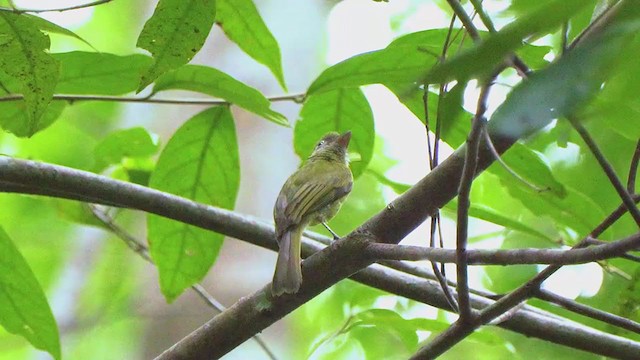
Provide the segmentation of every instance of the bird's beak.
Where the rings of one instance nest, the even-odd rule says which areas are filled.
[[[351,137],[351,131],[348,131],[341,135],[340,135],[336,141],[341,146],[346,149],[348,147]]]

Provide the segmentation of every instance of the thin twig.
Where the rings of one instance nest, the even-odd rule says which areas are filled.
[[[61,12],[80,9],[84,8],[93,7],[111,2],[113,0],[99,0],[89,3],[83,4],[66,7],[62,8],[44,9],[28,9],[8,8],[0,7],[0,11],[5,11],[17,13],[24,13],[28,12],[33,13],[56,12]]]
[[[629,194],[635,194],[636,178],[638,170],[638,165],[640,161],[640,139],[639,139],[636,146],[631,162],[628,178],[627,185],[627,190]]]
[[[470,195],[472,183],[476,173],[477,159],[479,151],[480,137],[482,132],[485,112],[486,112],[488,96],[491,82],[488,82],[481,87],[476,113],[473,120],[471,132],[469,133],[466,145],[466,152],[462,176],[459,187],[458,194],[457,228],[456,233],[456,263],[457,287],[459,310],[459,322],[464,323],[470,320],[472,314],[469,299],[469,292],[467,268],[467,262],[468,256],[466,247],[468,238],[468,214],[470,203]]]
[[[478,30],[473,23],[472,19],[468,15],[458,0],[447,0],[453,11],[460,19],[467,32],[475,42],[479,42],[481,39]],[[519,75],[525,79],[532,72],[528,67],[519,57],[514,54],[506,61],[506,64],[515,68]],[[495,32],[496,29],[488,16],[484,20],[482,14],[478,12],[478,9],[475,9],[483,21],[488,20],[488,21],[485,25],[490,31]],[[475,2],[473,2],[475,8]]]
[[[66,101],[70,103],[81,101],[95,101],[118,102],[140,103],[161,104],[190,105],[227,105],[232,104],[228,101],[219,99],[212,99],[208,100],[202,99],[160,99],[145,97],[131,97],[117,96],[95,95],[65,95],[60,94],[52,96],[52,100],[57,100]],[[266,98],[272,102],[281,101],[292,101],[296,103],[300,103],[304,97],[304,94],[293,94],[289,95],[281,95]],[[9,95],[0,97],[0,102],[7,102],[23,100],[23,95]]]
[[[605,173],[611,183],[620,197],[638,226],[640,227],[640,211],[636,206],[632,197],[626,189],[616,174],[615,171],[611,165],[606,159],[601,151],[586,129],[575,116],[568,116],[567,118],[571,124],[581,137],[593,154]]]
[[[432,170],[438,165],[439,159],[439,150],[440,134],[442,118],[442,103],[447,90],[447,84],[440,84],[440,88],[437,109],[434,144],[432,149],[429,132],[431,132],[429,119],[428,92],[428,84],[424,84],[425,90],[423,96],[425,116],[425,123],[428,153],[430,170]],[[458,304],[447,283],[444,264],[439,269],[438,262],[431,262],[432,271],[441,287],[449,305],[454,312],[459,312]],[[443,246],[443,240],[440,225],[440,213],[439,210],[431,217],[430,238],[429,243],[431,248],[435,248],[435,235],[437,230],[439,237],[439,244],[441,249]],[[439,61],[444,61],[449,47],[456,18],[455,13],[451,18],[447,34],[443,46],[442,54]]]
[[[511,175],[526,186],[539,193],[551,190],[549,187],[543,188],[537,186],[529,182],[512,169],[502,158],[500,154],[497,151],[492,141],[486,126],[483,126],[483,133],[486,145],[497,162]]]
[[[470,1],[474,8],[476,12],[479,16],[482,22],[485,26],[490,32],[496,32],[496,29],[491,19],[485,11],[480,0],[472,0]]]
[[[569,23],[565,21],[562,25],[561,32],[561,53],[564,54],[568,50],[569,42],[568,44],[569,38],[568,40],[569,32]]]
[[[154,264],[150,256],[148,247],[114,222],[112,218],[105,212],[99,209],[96,205],[88,204],[88,207],[96,219],[97,219],[108,229],[118,237],[124,241],[127,246],[147,262]],[[190,287],[203,300],[211,307],[221,313],[227,308],[211,295],[206,290],[201,284],[197,283]],[[260,335],[256,334],[253,338],[268,357],[270,359],[277,360],[277,358]]]
[[[467,32],[470,36],[475,42],[480,41],[480,37],[479,33],[472,20],[466,12],[458,0],[446,0],[451,7],[455,15],[459,18]]]
[[[438,262],[430,261],[432,269],[434,275],[441,287],[446,299],[450,306],[452,311],[459,314],[459,306],[457,302],[448,285],[448,282],[444,273],[438,266]],[[430,247],[435,249],[435,243],[434,239],[435,235],[435,231],[438,225],[439,213],[437,213],[431,218]],[[442,269],[444,269],[444,264],[442,264]]]
[[[593,319],[596,319],[609,324],[615,326],[640,334],[640,323],[634,321],[623,317],[590,307],[572,300],[563,297],[545,290],[539,290],[535,295],[535,297],[548,302],[553,303],[575,313],[583,315]]]

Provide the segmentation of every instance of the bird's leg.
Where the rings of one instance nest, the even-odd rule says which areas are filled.
[[[333,239],[334,241],[340,239],[340,236],[337,235],[326,223],[327,222],[322,222],[322,225],[333,235]]]

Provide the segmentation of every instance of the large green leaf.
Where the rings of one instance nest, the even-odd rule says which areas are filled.
[[[151,187],[188,198],[200,202],[224,208],[234,208],[240,180],[238,147],[233,118],[227,106],[209,108],[189,120],[174,134],[161,154],[150,180]],[[154,215],[148,215],[148,234],[151,254],[158,267],[161,289],[168,301],[172,301],[185,289],[202,279],[215,261],[222,245],[223,235]]]
[[[271,104],[269,100],[257,90],[235,79],[229,75],[216,69],[210,67],[195,65],[185,65],[172,72],[165,74],[156,81],[153,91],[156,92],[167,90],[176,89],[188,90],[203,93],[214,97],[223,99],[276,123],[280,125],[288,125],[287,119],[281,114],[275,111],[270,108]]]
[[[525,39],[540,36],[553,30],[558,26],[565,22],[583,8],[594,3],[590,0],[555,0],[549,2],[535,11],[518,19],[506,26],[498,32],[492,34],[475,47],[443,63],[437,65],[423,75],[415,79],[422,83],[441,83],[455,79],[464,80],[474,77],[483,77],[494,71],[495,67],[503,62],[506,56],[522,46]]]
[[[118,95],[127,93],[136,90],[139,83],[141,74],[149,67],[152,61],[148,56],[138,54],[125,56],[119,56],[113,54],[75,51],[73,52],[52,54],[54,58],[60,62],[60,77],[55,90],[60,93],[75,94]]]
[[[458,34],[463,29],[452,29],[445,28],[420,31],[408,34],[396,39],[383,49],[354,56],[328,68],[312,83],[308,90],[309,94],[341,88],[358,86],[379,83],[392,86],[395,93],[400,97],[412,95],[412,87],[408,85],[414,83],[424,75],[426,71],[437,64],[445,41],[449,38],[449,56],[456,51],[469,48],[473,43],[466,37]],[[545,63],[543,57],[551,48],[527,45],[522,50],[522,54],[528,61],[532,61],[537,68]],[[484,36],[488,36],[488,32],[479,32]]]
[[[44,293],[35,276],[27,263],[4,230],[0,227],[0,279],[0,323],[8,332],[20,335],[27,339],[34,347],[48,352],[56,359],[60,359],[61,355],[58,328]]]
[[[141,91],[159,76],[170,70],[172,70],[189,62],[202,47],[213,25],[216,13],[216,0],[160,0],[151,18],[146,22],[137,42],[138,47],[148,50],[153,55],[154,63],[142,77],[137,91]]]
[[[490,133],[505,137],[522,138],[541,128],[554,119],[571,114],[593,98],[609,75],[625,45],[629,45],[629,36],[633,36],[640,27],[640,22],[636,21],[640,14],[640,4],[633,2],[625,2],[621,11],[622,15],[600,34],[576,47],[545,69],[537,72],[516,87],[509,95],[507,99],[494,113],[489,124]],[[628,50],[624,54],[632,54]]]
[[[420,77],[424,71],[434,65],[437,59],[433,54],[424,51],[413,45],[399,45],[393,47],[354,56],[327,69],[312,83],[307,92],[310,95],[321,92],[350,87],[355,87],[366,84],[383,83],[411,83]]]
[[[310,154],[321,137],[328,132],[335,131],[342,133],[349,130],[353,132],[348,151],[360,153],[361,160],[350,164],[355,178],[359,176],[366,168],[373,154],[375,134],[373,115],[368,102],[361,90],[357,88],[330,91],[308,97],[304,104],[300,113],[300,120],[296,123],[294,133],[294,149],[301,159],[306,159]]]
[[[377,83],[394,85],[400,93],[409,90],[407,84],[412,84],[428,69],[435,65],[442,51],[443,44],[449,33],[449,28],[420,31],[405,35],[394,40],[384,49],[354,56],[330,67],[321,73],[308,89],[308,94],[349,87],[355,87],[363,85]],[[465,44],[463,36],[455,36],[450,48],[458,49]],[[452,29],[454,34],[460,31],[460,29]]]
[[[18,89],[12,90],[24,96],[24,100],[19,100],[24,104],[25,116],[21,117],[19,121],[14,121],[11,128],[4,128],[20,136],[30,136],[45,127],[42,122],[42,118],[52,98],[58,77],[58,63],[46,52],[50,45],[49,37],[41,32],[29,19],[23,16],[7,12],[0,12],[0,69],[13,80],[17,81],[20,85]]]
[[[280,50],[277,41],[266,26],[255,5],[252,0],[217,0],[217,10],[216,21],[224,31],[228,38],[235,42],[244,52],[260,63],[266,65],[276,77],[282,88],[286,89],[282,67]]]

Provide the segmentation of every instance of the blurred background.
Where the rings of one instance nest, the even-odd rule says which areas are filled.
[[[158,287],[157,271],[125,246],[123,242],[102,229],[70,222],[66,202],[36,197],[0,194],[0,222],[28,261],[46,292],[60,329],[64,359],[151,359],[212,317],[216,313],[189,290],[171,304],[167,304]],[[255,0],[258,10],[280,45],[286,82],[290,93],[302,93],[324,68],[359,53],[384,48],[394,37],[424,29],[448,27],[451,16],[445,1],[393,0],[387,3],[364,0],[328,1]],[[401,352],[403,334],[378,332],[370,329],[355,335],[342,335],[339,330],[358,312],[373,308],[394,310],[406,318],[455,319],[449,314],[345,280],[260,334],[279,359],[324,358],[359,359],[376,346],[381,358],[405,358],[411,351]],[[94,146],[111,131],[139,126],[148,129],[162,146],[185,121],[205,108],[199,106],[86,102],[67,107],[59,121],[30,139],[19,139],[8,133],[0,133],[0,154],[41,160],[87,170],[92,170]],[[292,148],[293,129],[281,127],[234,107],[241,158],[241,186],[235,211],[271,222],[272,206],[284,181],[300,163]],[[363,88],[374,112],[377,137],[372,168],[398,183],[413,184],[428,172],[425,126],[383,86],[374,85]],[[154,9],[156,1],[119,1],[95,7],[59,13],[44,13],[39,15],[76,32],[100,51],[124,55],[142,51],[134,46],[141,28]],[[228,306],[270,282],[277,254],[228,237],[218,260],[201,284],[218,300]],[[491,327],[442,356],[446,359],[488,359],[539,358],[593,358]],[[205,45],[191,63],[213,66],[260,90],[266,97],[284,93],[268,69],[250,59],[215,26]],[[346,234],[398,195],[367,172],[358,179],[352,195],[332,224],[337,233]],[[604,276],[600,265],[567,266],[548,282],[547,287],[570,298],[594,296],[599,290]],[[504,292],[538,271],[533,265],[511,269],[510,281],[501,282],[506,276],[502,269],[471,269],[471,287]],[[47,359],[49,355],[32,349],[25,340],[0,330],[0,359]],[[473,219],[471,231],[473,247],[497,248],[513,235],[501,227]],[[564,148],[550,146],[545,154],[549,163],[569,168],[580,161],[580,150],[571,144]],[[139,212],[123,211],[114,214],[117,222],[142,241],[145,237],[145,215]],[[224,358],[229,359],[268,359],[255,341],[247,341]],[[490,101],[492,112],[519,79],[513,73],[500,78]],[[515,15],[504,12],[510,1],[483,1],[499,28]],[[78,41],[52,34],[52,52],[93,49]],[[82,3],[78,1],[37,1],[13,0],[19,8],[61,7]],[[297,119],[300,105],[290,102],[278,102],[273,105],[293,123]],[[451,214],[444,212],[443,227],[447,246],[455,240]],[[402,243],[424,244],[429,235],[426,227],[421,227]],[[473,112],[478,91],[472,82],[465,93],[465,107]],[[163,92],[162,98],[198,97],[197,93]],[[547,36],[536,43],[552,45],[558,40]],[[500,186],[496,179],[488,179],[483,186]],[[536,219],[533,214],[520,210],[528,221]],[[550,219],[539,221],[552,232]],[[443,145],[441,159],[452,151]],[[418,336],[424,340],[431,332],[421,331]],[[534,246],[550,245],[530,240]],[[545,60],[553,60],[552,51]]]

